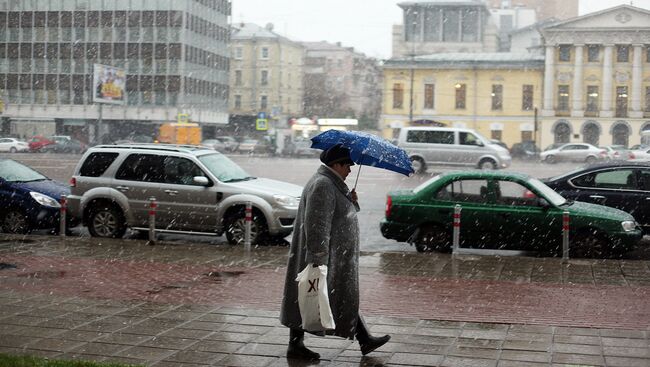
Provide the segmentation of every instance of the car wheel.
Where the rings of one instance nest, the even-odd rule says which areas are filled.
[[[435,251],[448,252],[451,250],[452,242],[451,234],[442,227],[434,225],[432,226],[427,226],[421,227],[417,236],[414,242],[417,252],[428,252]]]
[[[413,168],[415,173],[420,174],[425,173],[426,171],[426,165],[423,159],[419,157],[412,157],[410,158],[412,167]]]
[[[479,164],[479,168],[482,170],[492,170],[496,169],[496,162],[490,159],[483,159]]]
[[[14,147],[11,147],[10,149],[10,153],[16,153],[17,151],[18,150]]]
[[[20,234],[24,234],[28,233],[30,229],[27,217],[21,210],[17,209],[11,209],[5,213],[2,219],[1,227],[3,232],[7,233]]]
[[[610,251],[608,237],[603,233],[597,230],[583,230],[577,231],[569,243],[569,252],[571,258],[606,258],[610,256],[612,252]]]
[[[126,222],[122,211],[114,205],[108,205],[103,204],[93,207],[91,210],[88,217],[88,229],[92,237],[113,238],[122,238],[126,231]]]
[[[552,164],[556,163],[556,159],[554,155],[548,155],[544,160],[545,163]]]
[[[594,164],[592,163],[596,162],[596,157],[592,156],[588,156],[585,161],[588,164]]]
[[[246,224],[245,217],[245,212],[243,208],[242,209],[229,216],[226,222],[226,238],[231,245],[243,245],[245,242]],[[262,244],[264,238],[267,234],[268,230],[266,222],[262,214],[253,209],[253,216],[251,224],[251,234],[250,239],[252,245]]]

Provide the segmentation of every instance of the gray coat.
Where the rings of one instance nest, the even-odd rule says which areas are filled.
[[[284,326],[301,329],[301,318],[298,303],[298,289],[296,279],[298,273],[303,270],[308,263],[316,262],[328,266],[327,284],[331,309],[337,328],[329,334],[352,339],[354,337],[359,311],[359,277],[358,273],[359,255],[359,228],[357,216],[359,209],[358,204],[352,202],[349,189],[340,177],[325,166],[321,166],[305,186],[302,195],[295,223],[292,241],[290,249],[280,320]]]

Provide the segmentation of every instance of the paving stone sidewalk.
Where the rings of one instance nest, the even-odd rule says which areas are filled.
[[[284,359],[289,332],[276,321],[287,250],[281,247],[257,248],[249,255],[240,248],[221,245],[191,245],[165,244],[147,247],[142,241],[117,241],[39,236],[0,236],[0,262],[13,266],[0,270],[0,352],[37,355],[60,359],[80,359],[134,363],[152,366],[301,366],[310,364]],[[560,259],[512,258],[465,256],[457,259],[445,254],[365,253],[361,256],[362,308],[374,334],[390,333],[394,339],[378,351],[362,359],[356,342],[333,338],[308,337],[306,343],[324,356],[318,365],[329,366],[650,366],[650,269],[647,261],[573,260],[563,265]]]

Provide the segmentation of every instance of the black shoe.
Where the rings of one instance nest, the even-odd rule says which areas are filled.
[[[302,342],[298,343],[289,343],[286,356],[287,358],[308,360],[320,360],[320,354],[312,351],[306,347]]]
[[[360,342],[360,347],[362,355],[366,355],[370,353],[378,348],[382,346],[390,340],[390,335],[385,335],[381,337],[375,337],[369,336],[369,340],[363,343]]]

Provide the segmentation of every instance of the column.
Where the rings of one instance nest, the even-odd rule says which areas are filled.
[[[643,92],[642,87],[643,64],[642,60],[643,50],[643,45],[633,45],[633,54],[632,77],[631,104],[631,110],[629,114],[631,118],[643,118],[642,103],[641,104]]]
[[[574,71],[573,80],[572,103],[572,109],[571,116],[576,117],[584,117],[583,98],[583,63],[584,45],[575,45],[574,51],[575,55]]]
[[[602,76],[602,99],[600,117],[613,117],[614,115],[612,94],[613,94],[612,88],[613,74],[613,45],[605,45],[604,48],[603,69]]]
[[[555,72],[554,68],[555,62],[555,46],[554,45],[550,46],[546,46],[545,57],[545,64],[544,87],[544,94],[542,114],[544,116],[554,116],[554,104],[555,82],[554,84],[555,76],[554,77]]]

